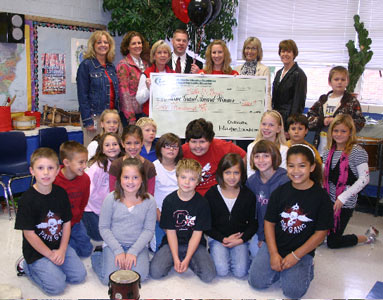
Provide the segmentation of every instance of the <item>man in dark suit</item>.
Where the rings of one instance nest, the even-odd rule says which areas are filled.
[[[191,73],[195,74],[199,72],[199,70],[203,68],[203,65],[201,61],[197,60],[194,61],[194,59],[186,53],[187,48],[189,40],[188,33],[182,29],[178,29],[174,32],[172,40],[173,50],[172,56],[168,63],[168,66],[178,73]]]

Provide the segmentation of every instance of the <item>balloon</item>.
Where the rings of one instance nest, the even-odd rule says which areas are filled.
[[[188,15],[191,21],[192,22],[198,27],[202,26],[204,24],[208,21],[211,16],[212,12],[212,5],[210,0],[191,0],[188,7]]]
[[[190,20],[188,14],[188,7],[190,0],[172,0],[172,9],[176,17],[184,23],[187,24]]]
[[[206,25],[211,23],[216,19],[220,12],[222,7],[222,1],[220,0],[211,0],[212,6],[212,14],[211,16],[206,23]]]

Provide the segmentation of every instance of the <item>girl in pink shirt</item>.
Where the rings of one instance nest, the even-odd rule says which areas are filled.
[[[120,137],[115,133],[108,132],[102,136],[97,148],[96,153],[93,158],[89,162],[90,167],[85,170],[91,181],[90,190],[90,194],[87,206],[85,208],[82,220],[87,230],[87,233],[90,238],[96,241],[103,241],[100,235],[98,226],[99,216],[102,204],[105,198],[109,193],[109,169],[112,162],[114,160],[122,155],[121,150],[122,149]]]

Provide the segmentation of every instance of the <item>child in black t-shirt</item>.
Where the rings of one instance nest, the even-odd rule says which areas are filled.
[[[176,272],[181,273],[187,272],[188,266],[203,282],[209,282],[213,280],[216,275],[215,266],[206,248],[206,241],[203,236],[203,231],[211,229],[211,219],[209,205],[207,201],[199,194],[194,191],[199,182],[202,170],[201,165],[196,161],[192,159],[181,159],[176,166],[176,173],[179,189],[169,195],[164,199],[160,221],[160,227],[166,231],[166,236],[164,236],[161,246],[152,259],[150,267],[150,274],[152,278],[158,279],[167,275],[173,266]]]
[[[80,283],[84,281],[86,274],[85,267],[76,253],[68,244],[71,230],[71,222],[72,214],[69,200],[66,191],[53,183],[59,171],[59,162],[56,153],[48,148],[39,148],[32,154],[30,172],[36,178],[36,183],[21,196],[15,224],[15,229],[23,230],[23,253],[24,259],[20,259],[17,268],[20,275],[24,273],[29,277],[47,294],[56,295],[63,292],[67,282],[72,283]]]
[[[280,278],[283,292],[286,297],[295,299],[300,298],[305,294],[313,277],[313,259],[316,247],[322,243],[333,223],[333,214],[331,202],[327,193],[320,185],[321,179],[321,166],[315,158],[315,154],[309,145],[302,144],[295,144],[290,147],[287,153],[287,172],[291,181],[280,186],[271,194],[266,212],[264,226],[266,241],[261,247],[253,261],[249,271],[249,284],[258,289],[263,289],[268,287]]]

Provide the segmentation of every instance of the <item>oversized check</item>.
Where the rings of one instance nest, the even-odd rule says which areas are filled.
[[[216,75],[173,74],[164,73],[151,73],[150,103],[150,115],[157,124],[157,132],[159,136],[168,132],[172,132],[184,138],[187,124],[194,119],[203,118],[213,123],[216,137],[236,139],[254,139],[258,131],[260,120],[265,108],[267,77],[239,76]]]

